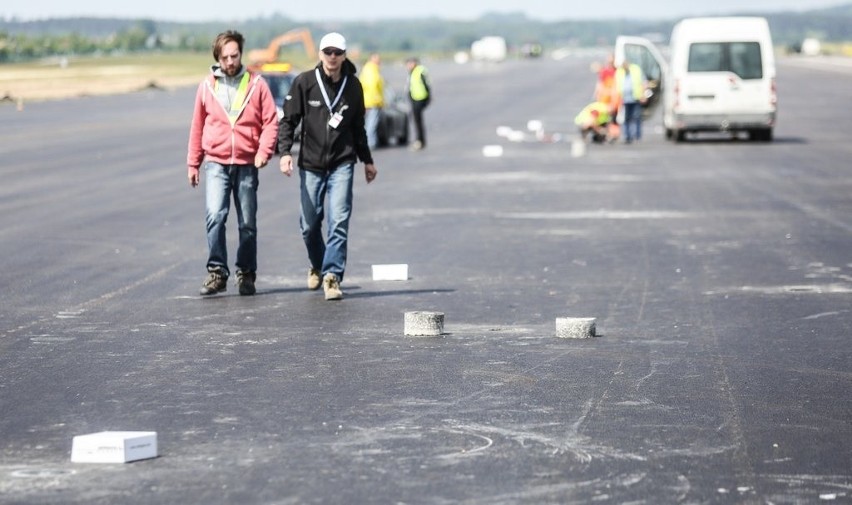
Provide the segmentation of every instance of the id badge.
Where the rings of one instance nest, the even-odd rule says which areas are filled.
[[[339,125],[341,122],[343,118],[342,114],[339,112],[337,112],[333,114],[328,123],[329,126],[336,129]]]

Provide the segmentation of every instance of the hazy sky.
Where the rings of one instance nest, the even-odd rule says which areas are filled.
[[[166,21],[218,21],[239,20],[278,13],[298,21],[343,21],[434,16],[447,19],[462,20],[474,19],[487,12],[524,12],[528,17],[548,21],[571,19],[617,18],[668,19],[688,16],[756,12],[796,11],[847,4],[850,0],[607,0],[491,0],[487,1],[431,0],[423,2],[413,2],[402,0],[322,0],[318,2],[253,0],[241,0],[229,2],[208,1],[148,0],[134,2],[95,0],[5,0],[0,8],[0,17],[27,20],[61,17],[80,16],[148,18]]]

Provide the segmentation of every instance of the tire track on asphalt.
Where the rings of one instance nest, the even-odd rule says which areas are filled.
[[[690,307],[697,309],[700,327],[705,328],[709,335],[708,349],[712,366],[711,372],[715,375],[714,380],[716,384],[712,391],[720,391],[719,402],[720,411],[723,421],[716,429],[721,433],[727,428],[731,442],[728,446],[732,448],[732,470],[737,481],[746,480],[737,484],[756,490],[756,477],[754,469],[751,465],[743,423],[743,415],[737,404],[734,388],[728,372],[729,366],[726,360],[726,354],[722,353],[722,345],[712,307],[698,299],[704,291],[703,287],[709,284],[707,268],[697,269],[700,284],[686,291],[689,298],[688,303]],[[718,230],[724,231],[732,228],[736,229],[736,224],[729,223],[725,213],[720,213],[712,218],[719,220]],[[707,195],[702,193],[703,199],[702,206],[707,209],[713,209],[712,202],[706,202]],[[739,188],[733,188],[728,190],[735,194]],[[684,254],[683,250],[679,250],[678,255]]]

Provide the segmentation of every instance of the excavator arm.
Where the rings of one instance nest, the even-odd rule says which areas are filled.
[[[301,42],[309,59],[314,59],[317,55],[317,51],[309,29],[299,28],[287,32],[274,38],[270,43],[267,48],[250,50],[248,54],[248,60],[250,65],[259,65],[278,62],[280,48],[285,45]]]

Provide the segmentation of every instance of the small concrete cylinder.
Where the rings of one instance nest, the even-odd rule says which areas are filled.
[[[565,338],[582,339],[595,337],[596,331],[596,318],[587,318],[566,317],[562,318],[556,318],[556,336],[559,338]]]
[[[438,336],[443,335],[444,313],[439,312],[417,311],[405,312],[404,319],[404,334],[408,336]]]

